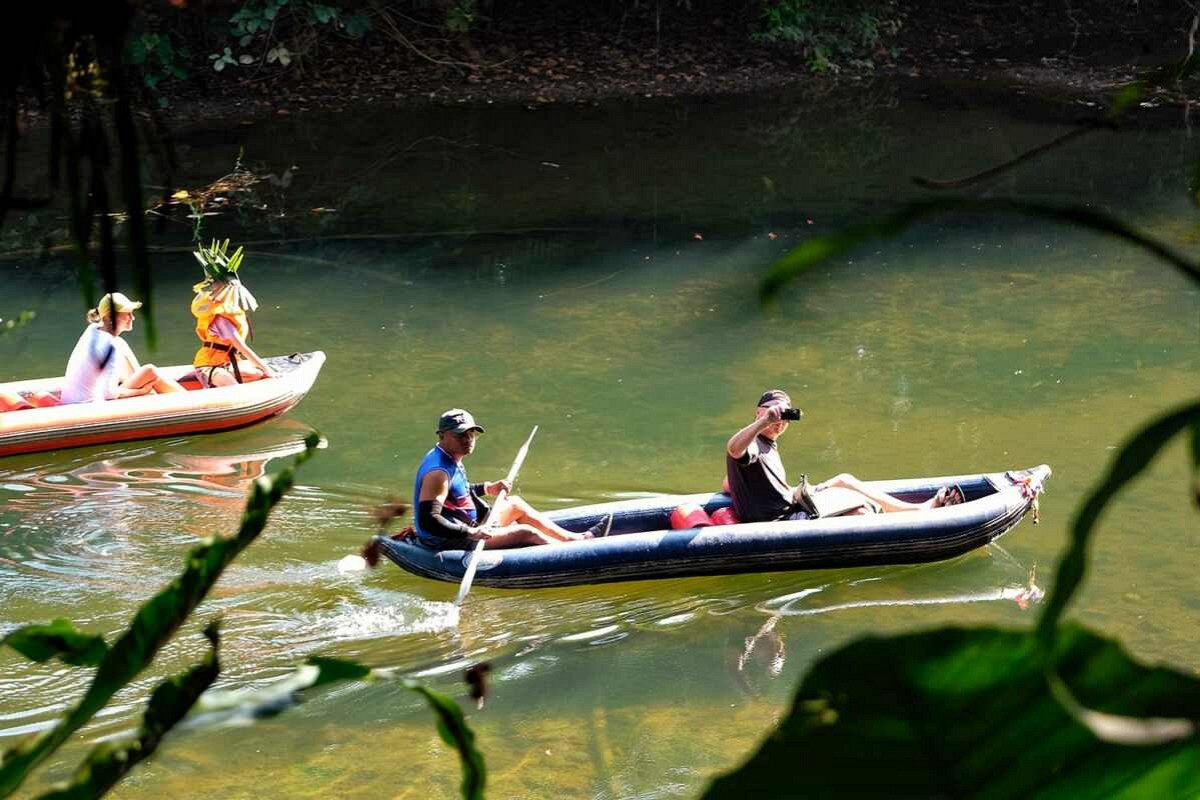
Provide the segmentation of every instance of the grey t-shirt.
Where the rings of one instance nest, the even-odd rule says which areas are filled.
[[[763,436],[757,436],[740,459],[735,459],[726,453],[726,469],[735,512],[741,522],[754,522],[778,519],[794,510],[791,487],[787,483],[786,473],[775,442]]]

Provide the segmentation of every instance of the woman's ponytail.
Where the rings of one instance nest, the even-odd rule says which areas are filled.
[[[100,322],[100,314],[97,308],[92,308],[87,312],[86,317],[86,321],[90,323],[96,323]]]

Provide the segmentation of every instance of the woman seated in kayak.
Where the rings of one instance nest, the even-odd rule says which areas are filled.
[[[195,255],[204,269],[205,280],[193,287],[196,293],[190,309],[196,320],[195,331],[202,343],[193,360],[196,375],[205,388],[221,387],[276,376],[273,370],[246,343],[252,336],[252,329],[246,312],[257,310],[257,300],[240,282],[237,273],[242,261],[243,248],[239,247],[232,256],[227,256],[228,240],[220,244],[214,240],[210,247],[200,246]]]
[[[134,397],[153,393],[170,393],[186,391],[179,383],[166,377],[152,364],[141,365],[128,345],[119,337],[133,328],[133,312],[143,304],[131,300],[119,292],[103,295],[96,308],[89,310],[86,318],[89,324],[80,337],[69,359],[60,402],[69,404]]]
[[[910,503],[880,491],[846,472],[811,488],[803,479],[800,487],[788,484],[776,441],[789,428],[789,419],[800,419],[800,411],[792,407],[790,396],[780,389],[766,391],[759,399],[755,419],[728,440],[726,450],[727,483],[737,517],[743,523],[786,519],[799,520],[822,516],[863,513],[922,511],[963,502],[963,493],[959,487],[944,487],[924,503]]]

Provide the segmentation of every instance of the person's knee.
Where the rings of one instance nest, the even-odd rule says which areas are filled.
[[[511,506],[519,512],[519,516],[524,516],[531,512],[532,510],[531,506],[519,496],[514,496],[510,495],[507,500],[511,505]]]

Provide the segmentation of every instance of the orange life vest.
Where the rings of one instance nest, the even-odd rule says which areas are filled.
[[[193,367],[221,366],[232,362],[236,355],[236,342],[215,335],[208,330],[216,317],[223,317],[233,324],[243,342],[248,337],[250,329],[247,316],[237,303],[237,294],[225,286],[214,294],[204,290],[197,293],[191,304],[191,312],[196,318],[196,333],[202,343],[193,360]]]

